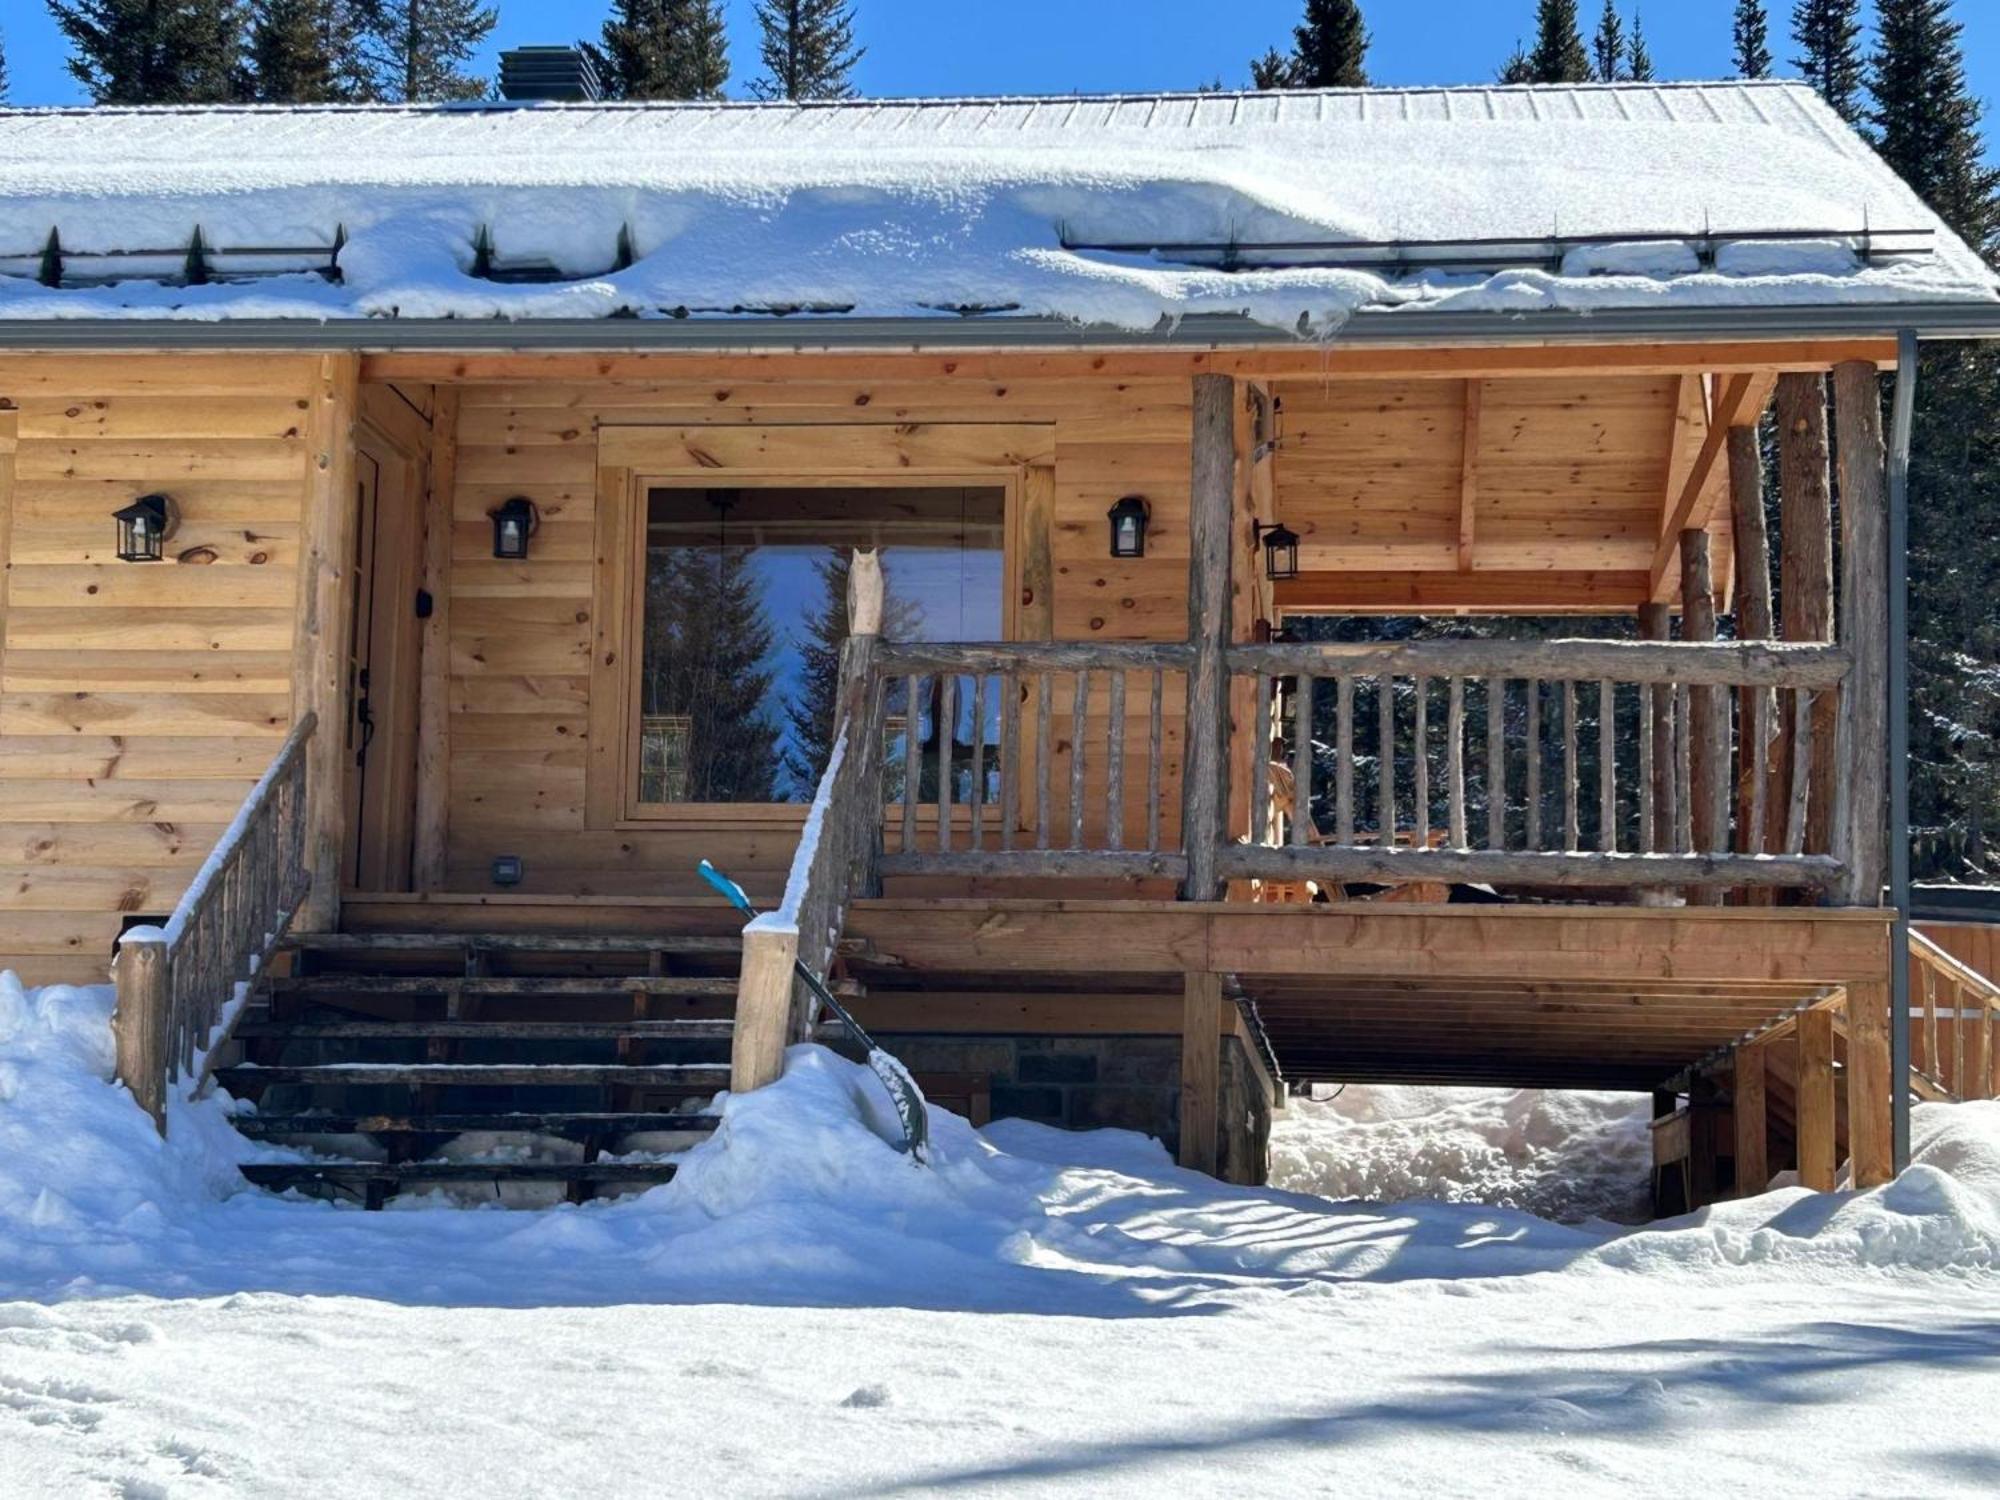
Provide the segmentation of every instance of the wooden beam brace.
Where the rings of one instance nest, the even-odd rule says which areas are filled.
[[[1813,1191],[1832,1191],[1836,1181],[1837,1161],[1834,1059],[1835,1013],[1831,1008],[1814,1008],[1799,1014],[1797,1026],[1798,1063],[1795,1090],[1795,1110],[1800,1184]]]
[[[1646,599],[1650,575],[1637,570],[1528,570],[1426,571],[1307,571],[1274,586],[1276,605],[1285,614],[1446,612],[1549,615],[1625,615]]]
[[[1651,599],[1671,599],[1676,584],[1675,563],[1681,536],[1688,528],[1704,529],[1709,517],[1696,511],[1726,450],[1728,429],[1737,424],[1752,392],[1753,376],[1747,374],[1728,377],[1710,413],[1706,433],[1669,506],[1650,566]]]

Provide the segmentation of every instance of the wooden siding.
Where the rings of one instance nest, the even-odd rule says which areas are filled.
[[[781,374],[738,381],[473,385],[461,387],[451,553],[447,884],[454,889],[490,890],[489,861],[503,851],[526,856],[528,891],[652,894],[693,891],[693,863],[702,856],[768,884],[780,877],[795,841],[796,819],[730,820],[669,830],[620,826],[586,798],[592,713],[593,579],[599,544],[599,427],[714,428],[768,425],[1020,424],[1054,429],[1053,494],[1023,486],[1023,529],[1047,528],[1053,598],[1033,598],[1032,567],[1024,566],[1021,633],[1062,639],[1167,640],[1184,636],[1190,407],[1186,381],[938,381],[897,378],[885,360],[886,379],[822,383]],[[543,519],[530,561],[510,564],[491,558],[489,510],[517,493],[534,499]],[[1145,559],[1114,563],[1108,556],[1108,509],[1129,493],[1145,495],[1152,515]],[[1178,687],[1166,702],[1168,786],[1178,785]],[[1145,730],[1127,733],[1127,785],[1144,785]],[[1103,807],[1104,767],[1087,760],[1086,806]],[[1093,743],[1101,746],[1109,690],[1100,682],[1092,696]],[[1054,781],[1067,799],[1067,720]],[[1127,715],[1145,712],[1135,679]],[[1178,797],[1169,792],[1169,829]]]
[[[35,981],[103,981],[117,932],[128,917],[165,915],[278,746],[291,723],[294,613],[309,459],[305,434],[313,360],[300,357],[120,357],[0,359],[0,446],[0,539],[7,560],[4,637],[0,637],[0,961]],[[181,515],[163,563],[136,565],[115,560],[112,510],[154,490],[172,495]]]

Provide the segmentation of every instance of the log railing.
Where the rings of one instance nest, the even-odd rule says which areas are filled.
[[[123,934],[112,970],[117,1000],[114,1021],[117,1075],[164,1132],[169,1090],[177,1086],[190,1095],[205,1078],[216,1050],[233,1025],[249,983],[264,969],[304,899],[312,878],[307,857],[306,748],[315,731],[316,717],[309,712],[300,720],[194,878],[164,926],[134,927]]]
[[[780,908],[746,925],[732,1049],[732,1090],[743,1092],[766,1085],[782,1075],[785,1048],[808,1035],[815,1019],[810,991],[797,976],[795,963],[801,963],[822,981],[827,977],[850,899],[874,890],[880,851],[883,792],[883,688],[877,670],[883,603],[882,573],[876,553],[856,553],[849,574],[850,635],[843,645],[832,748],[792,862]]]
[[[888,821],[893,844],[880,863],[884,874],[968,877],[1017,875],[1179,878],[1187,865],[1166,815],[1168,735],[1180,731],[1180,713],[1168,711],[1169,699],[1183,699],[1191,648],[1184,644],[1084,643],[929,644],[884,642],[878,660],[884,716],[877,721],[892,764]]]
[[[1239,879],[1387,882],[1433,880],[1614,887],[1830,886],[1844,868],[1840,850],[1808,848],[1804,797],[1788,809],[1783,844],[1767,849],[1760,803],[1739,853],[1730,826],[1735,702],[1767,696],[1783,702],[1792,724],[1794,763],[1810,766],[1814,695],[1838,694],[1851,666],[1846,652],[1824,645],[1575,641],[1443,641],[1372,645],[1273,644],[1230,648],[1230,672],[1255,682],[1254,744],[1275,769],[1252,777],[1242,826],[1283,833],[1219,850],[1218,874]],[[1753,732],[1749,758],[1760,783],[1768,779],[1768,741]],[[1292,801],[1296,815],[1272,820],[1273,783]]]
[[[1910,1055],[1913,1071],[1953,1097],[1962,1100],[2000,1098],[2000,986],[1959,960],[1921,932],[1910,933]]]

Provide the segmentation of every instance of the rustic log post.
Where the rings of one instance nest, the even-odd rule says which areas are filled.
[[[1763,1044],[1752,1042],[1740,1045],[1734,1050],[1732,1100],[1736,1197],[1749,1197],[1764,1193],[1769,1183],[1767,1060]]]
[[[1769,542],[1764,505],[1764,471],[1758,431],[1755,426],[1738,426],[1728,433],[1728,456],[1733,520],[1735,637],[1739,640],[1767,640],[1774,634]],[[1781,847],[1782,833],[1773,838],[1768,825],[1771,791],[1768,763],[1773,697],[1771,690],[1747,687],[1739,690],[1739,741],[1736,780],[1736,850],[1743,853],[1761,853]],[[1769,904],[1769,893],[1746,894],[1748,904]]]
[[[785,1051],[793,1039],[795,969],[800,936],[796,928],[760,919],[745,928],[731,1051],[731,1091],[744,1094],[775,1082],[783,1074]]]
[[[1231,528],[1235,462],[1235,382],[1231,377],[1205,374],[1194,377],[1189,538],[1189,636],[1194,655],[1188,671],[1182,799],[1183,844],[1187,862],[1183,899],[1203,901],[1217,899],[1216,853],[1225,833],[1229,733],[1227,648],[1229,644]]]
[[[1689,696],[1690,820],[1693,849],[1700,854],[1722,851],[1727,835],[1727,715],[1726,688],[1694,687]],[[1692,527],[1681,534],[1683,637],[1689,641],[1713,641],[1716,637],[1716,613],[1711,578],[1708,533]],[[1689,900],[1696,904],[1719,904],[1721,893],[1711,887],[1690,891]]]
[[[1837,1164],[1835,1083],[1834,1074],[1834,1012],[1825,1005],[1800,1012],[1797,1027],[1798,1060],[1795,1093],[1795,1116],[1800,1184],[1813,1191],[1830,1191],[1835,1187]]]
[[[164,935],[144,937],[128,934],[119,944],[113,967],[116,1001],[113,1019],[116,1075],[164,1135],[167,1072],[169,1067],[170,979],[169,953]]]
[[[1664,851],[1674,848],[1676,820],[1675,803],[1675,779],[1674,690],[1670,685],[1658,684],[1643,688],[1651,706],[1651,778],[1650,801],[1653,821],[1645,848],[1649,851]],[[1650,602],[1639,606],[1640,637],[1646,641],[1666,642],[1671,639],[1671,608],[1663,602]]]
[[[1181,1066],[1179,1164],[1212,1175],[1217,1171],[1221,1052],[1222,982],[1220,974],[1192,971],[1185,974]]]
[[[873,897],[880,895],[879,861],[883,843],[882,759],[885,753],[883,704],[886,685],[878,678],[876,666],[884,609],[884,582],[878,551],[857,551],[851,556],[848,584],[849,638],[842,644],[840,710],[848,722],[848,754],[860,758],[868,773],[859,779],[862,796],[851,799],[854,805],[834,808],[831,813],[847,825],[848,889],[850,896]]]
[[[1846,905],[1878,906],[1887,874],[1888,730],[1887,695],[1888,669],[1886,467],[1880,384],[1875,365],[1866,361],[1848,361],[1834,369],[1842,527],[1841,641],[1854,656],[1852,675],[1842,697],[1840,784],[1847,816],[1846,839],[1851,871],[1842,892]]]
[[[303,932],[325,931],[337,924],[346,817],[343,749],[349,709],[348,639],[354,596],[351,574],[359,516],[354,477],[359,360],[353,355],[323,355],[318,360],[306,420],[306,480],[304,550],[300,562],[292,669],[294,722],[312,712],[324,728],[307,748],[307,860],[312,883],[294,925]]]
[[[1818,373],[1789,373],[1779,378],[1776,397],[1780,468],[1780,635],[1789,642],[1833,641],[1832,511],[1825,378]],[[1822,693],[1813,698],[1810,714],[1810,771],[1805,788],[1799,788],[1793,765],[1791,714],[1783,717],[1781,739],[1772,756],[1773,776],[1785,789],[1772,798],[1772,806],[1789,808],[1803,792],[1806,802],[1804,848],[1818,853],[1829,849],[1836,746],[1833,694]]]

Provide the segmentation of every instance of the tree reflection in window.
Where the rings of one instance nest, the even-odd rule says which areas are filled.
[[[993,640],[1001,635],[1004,492],[998,489],[956,488],[656,489],[649,492],[640,696],[639,789],[641,803],[745,803],[810,801],[830,753],[851,553],[856,547],[881,549],[886,583],[885,635],[910,640]],[[888,688],[890,800],[901,796],[903,723],[910,717],[906,685],[898,680]],[[935,795],[937,701],[935,683],[916,713],[925,770],[920,796]],[[968,693],[962,692],[953,728],[954,762],[969,763],[973,727]],[[997,737],[996,701],[979,731]]]

